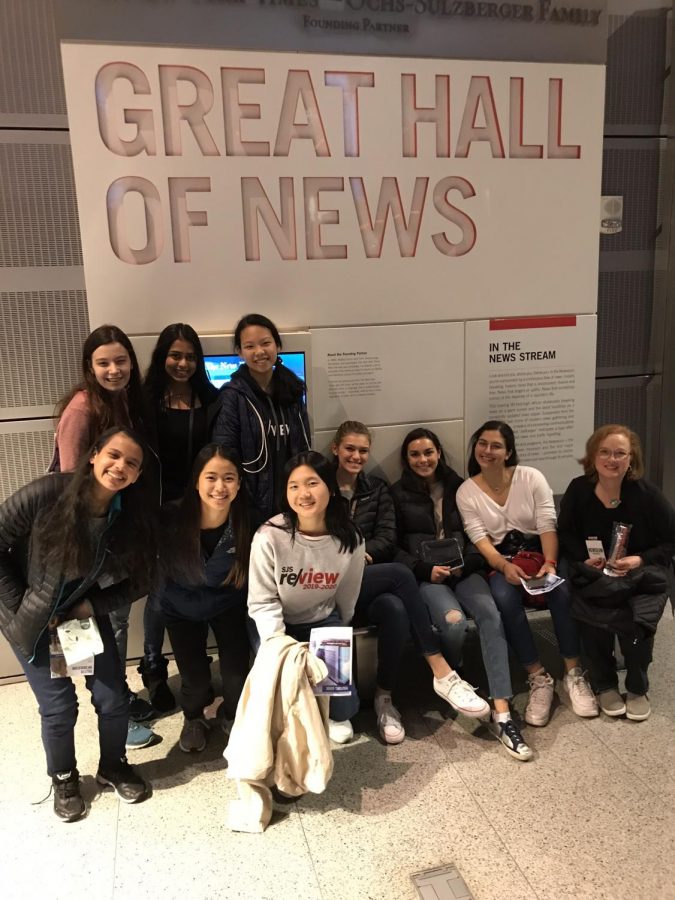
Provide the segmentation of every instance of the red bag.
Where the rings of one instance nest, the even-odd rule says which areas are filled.
[[[535,551],[521,550],[514,555],[510,561],[517,566],[530,577],[536,576],[545,562],[545,558],[542,553]]]

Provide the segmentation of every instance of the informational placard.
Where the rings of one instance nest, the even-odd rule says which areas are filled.
[[[520,462],[542,470],[556,493],[562,493],[571,479],[582,473],[577,461],[594,426],[593,405],[595,370],[596,316],[558,316],[500,319],[470,322],[466,326],[466,391],[465,430],[467,443],[472,432],[488,419],[504,420],[514,429]]]
[[[113,319],[132,334],[157,332],[168,322],[187,319],[201,332],[226,330],[243,313],[256,308],[285,328],[444,321],[565,311],[595,312],[598,258],[597,208],[600,185],[604,84],[604,66],[255,52],[153,46],[65,43],[63,61],[91,325]]]
[[[312,331],[312,344],[315,430],[332,430],[347,418],[372,425],[383,425],[463,418],[464,328],[461,323],[440,323],[432,325],[383,326],[318,329]]]

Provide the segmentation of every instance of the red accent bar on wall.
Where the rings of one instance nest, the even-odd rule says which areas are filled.
[[[576,327],[576,315],[561,315],[559,316],[523,317],[507,318],[502,318],[490,319],[489,331],[512,330],[535,328],[568,327]]]

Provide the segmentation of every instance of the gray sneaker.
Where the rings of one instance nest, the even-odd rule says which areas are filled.
[[[646,720],[649,716],[651,711],[649,699],[646,695],[636,695],[628,692],[626,699],[626,718],[635,721],[641,721]]]
[[[204,750],[206,746],[209,727],[204,720],[198,718],[191,720],[185,720],[179,739],[179,746],[181,750],[187,753],[194,752],[200,752]]]
[[[607,716],[614,717],[623,716],[626,712],[626,706],[622,697],[616,689],[611,689],[599,693],[598,700],[600,708]]]
[[[554,680],[547,672],[528,675],[529,689],[529,697],[524,716],[526,723],[535,726],[545,726],[550,718],[550,711],[554,693]]]

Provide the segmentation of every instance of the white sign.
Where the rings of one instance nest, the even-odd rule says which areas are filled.
[[[605,68],[595,65],[381,58],[64,43],[63,61],[91,324],[113,320],[131,333],[155,332],[168,322],[188,319],[200,331],[226,331],[242,313],[255,309],[268,314],[283,327],[442,321],[566,311],[594,313],[596,305],[598,254],[597,209],[600,180]]]
[[[312,331],[312,342],[315,430],[331,430],[347,419],[362,421],[370,425],[382,425],[463,418],[464,327],[460,322],[431,325],[385,326],[320,329]]]
[[[518,455],[522,463],[540,469],[546,476],[555,494],[564,492],[570,480],[582,472],[576,460],[583,455],[586,440],[594,430],[593,395],[595,372],[596,316],[554,316],[470,322],[466,325],[465,436],[467,443],[473,431],[488,419],[504,420],[514,429]]]

